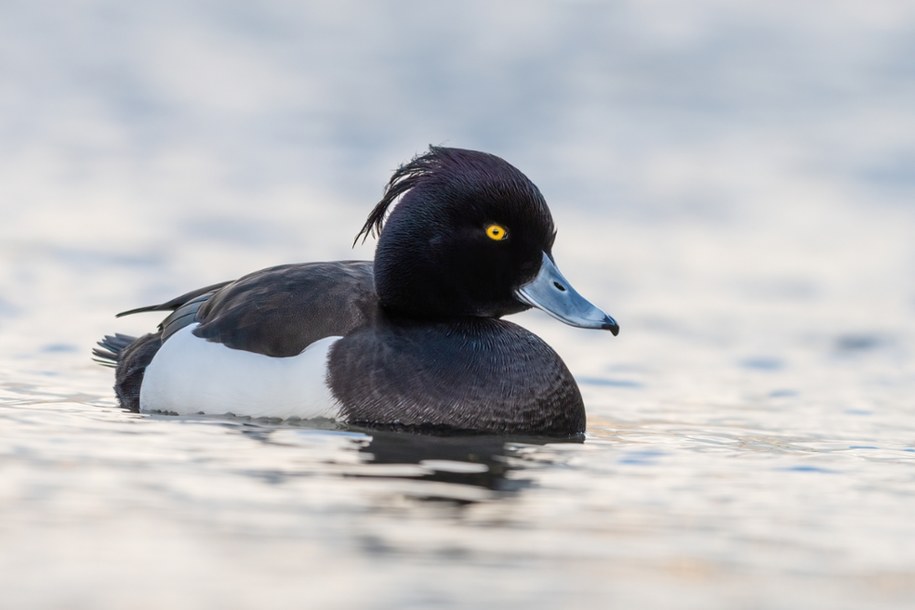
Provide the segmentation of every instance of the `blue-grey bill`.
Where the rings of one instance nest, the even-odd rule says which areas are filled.
[[[515,296],[522,302],[542,310],[557,319],[569,325],[582,328],[610,330],[615,337],[619,331],[619,326],[615,320],[579,294],[564,277],[548,255],[544,252],[540,271],[532,280],[516,289]]]

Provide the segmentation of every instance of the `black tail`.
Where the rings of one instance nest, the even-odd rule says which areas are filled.
[[[140,386],[147,366],[161,346],[161,334],[157,332],[147,334],[138,338],[118,333],[104,337],[93,350],[93,359],[103,365],[116,368],[115,379],[115,391],[123,407],[133,411],[139,411]]]
[[[129,346],[136,341],[136,337],[126,335],[119,333],[112,335],[107,335],[97,343],[98,347],[93,348],[92,355],[94,361],[104,366],[112,367],[116,367],[121,357],[122,352]]]

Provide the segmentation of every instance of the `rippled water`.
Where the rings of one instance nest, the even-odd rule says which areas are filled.
[[[208,2],[16,4],[0,10],[0,608],[403,608],[456,607],[907,608],[915,605],[915,153],[915,13],[908,2],[812,3],[789,8],[707,2],[527,3],[494,9],[479,1],[452,8],[409,2],[301,6],[277,1],[248,6]],[[371,257],[371,246],[348,247],[392,168],[432,141],[490,150],[520,166],[545,191],[559,228],[555,256],[578,289],[621,321],[620,337],[568,328],[534,312],[513,318],[549,340],[579,379],[590,415],[584,443],[549,443],[542,439],[440,438],[224,418],[181,418],[124,413],[115,406],[110,372],[89,362],[88,349],[106,331],[140,332],[158,322],[154,315],[114,321],[113,313],[278,262]]]

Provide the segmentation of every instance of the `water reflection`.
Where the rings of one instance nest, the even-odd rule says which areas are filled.
[[[399,486],[404,494],[419,500],[442,501],[466,504],[515,494],[534,485],[534,477],[524,475],[525,469],[552,462],[550,447],[558,443],[580,444],[581,440],[560,440],[536,437],[471,436],[443,437],[393,431],[343,427],[330,421],[287,422],[283,423],[235,418],[219,418],[218,423],[266,444],[295,449],[305,460],[295,472],[295,476],[307,476],[316,472],[331,473],[347,478],[400,481],[412,484]],[[177,418],[184,420],[199,418]]]
[[[434,437],[394,432],[381,431],[372,433],[371,441],[358,449],[368,464],[377,466],[350,476],[408,477],[414,480],[444,483],[452,485],[469,485],[504,493],[515,493],[531,485],[533,481],[528,477],[507,476],[509,472],[519,469],[523,462],[513,458],[518,457],[517,444],[507,442],[503,437]],[[407,475],[392,474],[386,469],[387,465],[415,465],[420,467]],[[426,499],[444,499],[438,494],[433,493]],[[527,442],[537,442],[536,439],[526,439]]]

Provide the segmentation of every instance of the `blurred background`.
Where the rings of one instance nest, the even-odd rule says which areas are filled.
[[[904,607],[915,598],[911,514],[915,431],[915,5],[904,0],[773,3],[702,0],[467,2],[108,1],[26,2],[0,3],[0,416],[1,577],[17,606],[77,607],[248,607],[263,595],[277,606],[322,601],[317,607],[422,607],[523,602],[530,607],[584,607],[599,599],[642,607]],[[392,171],[431,143],[497,153],[524,171],[544,191],[559,229],[555,257],[577,289],[621,321],[620,337],[568,329],[535,312],[512,318],[548,339],[577,375],[590,410],[589,441],[576,447],[512,450],[486,467],[509,460],[534,490],[503,497],[509,477],[491,481],[475,512],[432,513],[403,503],[415,489],[367,490],[340,475],[338,464],[364,461],[353,448],[369,438],[307,429],[268,428],[255,441],[228,422],[188,424],[123,414],[114,406],[110,373],[88,362],[88,349],[106,331],[146,332],[157,318],[113,319],[112,314],[277,263],[371,257],[373,244],[350,245]],[[322,583],[300,584],[296,567],[334,570]],[[268,453],[262,439],[278,437],[295,453]],[[221,466],[241,451],[259,465]],[[258,592],[218,583],[248,576]],[[393,558],[379,574],[372,557]],[[352,587],[374,573],[364,595]],[[209,580],[194,571],[212,564]]]

